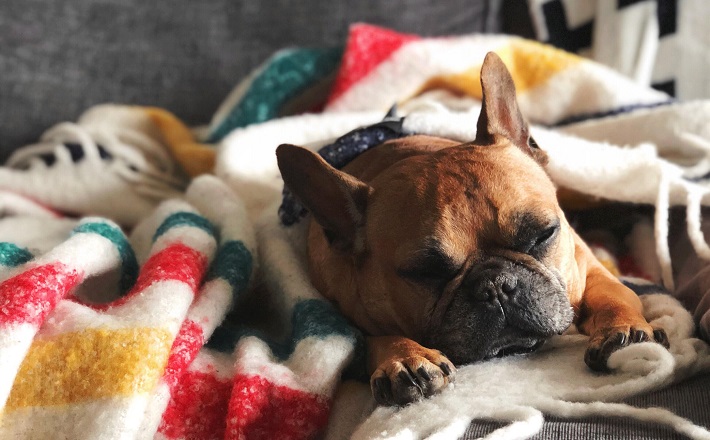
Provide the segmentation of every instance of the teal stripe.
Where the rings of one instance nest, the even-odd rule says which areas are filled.
[[[235,301],[248,288],[253,266],[253,257],[242,241],[228,241],[220,247],[207,275],[207,280],[222,278],[230,284]],[[247,335],[255,334],[253,330],[249,330],[234,324],[227,318],[215,331],[206,345],[211,348],[226,353],[232,352],[238,340]],[[279,352],[288,351],[281,348],[276,344],[269,341],[272,351]],[[257,336],[263,340],[268,341],[264,334],[258,333]]]
[[[339,311],[337,311],[333,305],[323,300],[315,299],[310,299],[299,302],[295,305],[292,316],[293,322],[293,335],[294,345],[301,340],[312,336],[322,338],[333,335],[338,335],[355,338],[356,332]]]
[[[232,353],[238,341],[243,335],[240,327],[231,320],[230,320],[228,316],[214,331],[210,338],[205,345],[208,348],[224,353]]]
[[[122,267],[121,270],[121,277],[119,283],[120,291],[123,293],[127,292],[134,284],[138,275],[139,267],[135,254],[126,237],[121,230],[106,223],[96,222],[79,224],[72,232],[72,235],[80,233],[87,233],[98,234],[112,242],[116,247],[120,255]]]
[[[352,326],[338,310],[329,302],[317,299],[311,299],[298,302],[294,308],[292,317],[293,333],[291,353],[300,341],[308,337],[324,338],[337,335],[347,337],[354,346],[354,358],[343,373],[343,377],[357,379],[367,378],[366,363],[366,347],[363,333],[358,329]]]
[[[33,255],[26,249],[9,242],[0,242],[0,265],[8,267],[15,267],[25,263],[33,258]]]
[[[207,219],[197,214],[189,212],[177,212],[167,217],[157,229],[153,237],[153,241],[155,241],[169,230],[176,227],[189,226],[198,228],[203,230],[215,238],[217,234],[214,227]]]
[[[212,336],[206,344],[206,347],[224,353],[233,353],[235,346],[242,338],[250,336],[257,337],[269,346],[269,348],[275,357],[281,360],[288,359],[294,348],[288,343],[278,342],[267,336],[263,331],[232,323],[227,318],[220,326],[216,328]]]
[[[316,299],[309,299],[297,303],[292,313],[292,330],[290,338],[282,342],[272,340],[258,330],[241,326],[226,319],[215,331],[207,345],[211,348],[228,353],[232,352],[238,341],[245,336],[256,336],[268,344],[274,355],[280,359],[287,359],[301,340],[311,336],[324,339],[330,336],[344,336],[350,339],[356,348],[356,358],[353,362],[358,365],[364,362],[364,338],[361,332],[349,324],[347,320],[327,301]]]
[[[218,142],[234,129],[255,123],[262,122],[278,117],[282,106],[305,90],[319,82],[336,70],[341,60],[343,48],[307,48],[282,50],[275,54],[266,62],[266,66],[253,80],[245,94],[226,117],[209,135],[207,142],[212,143]]]
[[[253,265],[253,259],[251,254],[242,241],[226,241],[219,249],[207,275],[207,280],[222,278],[226,280],[232,288],[235,299],[248,288]]]

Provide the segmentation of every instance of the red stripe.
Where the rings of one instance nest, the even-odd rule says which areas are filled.
[[[620,273],[624,276],[631,276],[644,279],[649,281],[653,281],[653,277],[644,271],[636,262],[631,255],[626,254],[618,258],[618,266]]]
[[[301,440],[314,438],[326,425],[329,413],[329,400],[322,396],[315,395],[271,383],[262,377],[237,375],[229,404],[229,413],[227,419],[227,429],[224,439],[275,440]]]
[[[202,326],[191,320],[185,320],[178,333],[172,346],[170,355],[164,373],[164,380],[172,392],[177,384],[178,380],[195,358],[200,349],[205,343]]]
[[[35,205],[39,209],[45,210],[48,213],[55,217],[60,218],[66,217],[65,215],[54,207],[50,206],[39,200],[29,195],[23,194],[20,192],[15,191],[6,189],[2,189],[2,191],[12,193],[19,197],[26,199],[30,203]],[[78,217],[75,214],[74,217]]]
[[[172,439],[220,439],[224,438],[228,406],[232,384],[230,380],[220,381],[209,370],[205,372],[188,371],[180,377],[179,387],[173,392],[158,430],[166,437]]]
[[[130,294],[142,292],[146,288],[155,282],[171,280],[180,281],[189,285],[194,292],[201,282],[207,267],[207,258],[200,252],[182,243],[175,243],[150,257],[141,269],[140,274],[134,287]]]
[[[134,297],[156,282],[167,281],[179,281],[187,284],[194,294],[202,281],[206,272],[208,260],[203,254],[192,248],[181,243],[175,243],[151,256],[142,267],[135,285],[127,295],[111,303],[93,306],[95,309],[102,310],[123,305],[129,302]]]
[[[83,279],[83,275],[61,263],[55,263],[32,268],[11,278],[0,284],[0,325],[26,323],[35,325],[39,327],[61,299],[67,296],[72,289]]]
[[[389,57],[406,43],[420,39],[418,36],[398,33],[390,30],[370,25],[360,24],[351,27],[341,66],[328,99],[328,103],[332,103]]]

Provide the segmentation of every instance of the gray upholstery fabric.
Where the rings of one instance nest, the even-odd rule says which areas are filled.
[[[547,418],[539,434],[533,437],[532,440],[557,439],[588,439],[592,440],[617,439],[635,440],[648,439],[682,439],[687,438],[667,428],[649,423],[643,423],[625,418],[615,419],[607,418],[571,419]],[[654,407],[660,407],[670,409],[675,413],[705,427],[710,427],[710,416],[707,411],[710,406],[710,375],[705,375],[688,380],[669,388],[629,399],[625,402],[641,408]],[[471,425],[463,440],[472,440],[485,435],[502,426],[501,424],[480,422]]]
[[[277,49],[294,45],[318,46],[343,44],[350,23],[361,21],[425,35],[455,34],[498,30],[497,7],[499,0],[386,0],[351,1],[283,0],[182,0],[160,1],[130,0],[3,0],[0,4],[0,159],[5,159],[8,151],[35,140],[47,127],[64,120],[73,120],[85,109],[97,103],[110,102],[160,106],[172,111],[189,123],[207,123],[221,101],[238,81]]]

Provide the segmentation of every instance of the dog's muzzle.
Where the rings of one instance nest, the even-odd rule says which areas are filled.
[[[429,331],[431,345],[440,350],[456,363],[467,363],[488,358],[530,352],[540,347],[550,336],[564,332],[572,322],[574,316],[561,275],[539,264],[531,265],[501,257],[492,257],[471,269],[459,287],[441,322]]]

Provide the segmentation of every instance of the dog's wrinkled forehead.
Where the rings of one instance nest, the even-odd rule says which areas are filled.
[[[431,155],[411,158],[394,165],[392,170],[373,182],[375,193],[372,203],[373,224],[379,225],[374,234],[385,233],[403,240],[392,244],[402,245],[406,239],[406,248],[439,248],[443,252],[426,252],[433,255],[444,254],[452,256],[469,254],[475,249],[512,243],[526,226],[549,223],[556,217],[558,208],[555,189],[538,163],[514,146],[502,143],[494,146],[475,146],[466,144],[441,150]]]
[[[519,206],[518,201],[524,204],[531,201],[542,200],[556,201],[556,191],[544,170],[535,160],[511,144],[503,141],[496,145],[480,146],[468,144],[443,149],[431,155],[410,158],[394,165],[389,173],[383,173],[382,178],[372,182],[375,192],[384,192],[406,198],[413,198],[411,207],[433,212],[439,211],[443,215],[456,215],[474,205],[481,213],[493,211],[500,214],[500,210]]]

